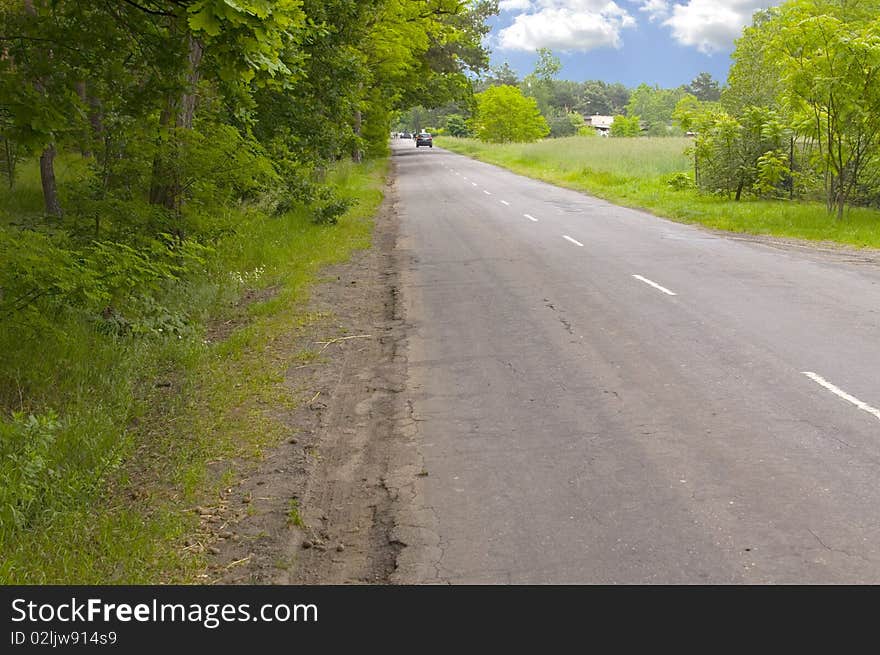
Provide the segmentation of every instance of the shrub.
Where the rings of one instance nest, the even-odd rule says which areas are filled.
[[[688,174],[682,173],[676,173],[667,180],[667,186],[674,191],[683,191],[694,187],[694,183],[692,179]]]
[[[42,414],[27,414],[15,411],[9,421],[0,421],[0,535],[14,528],[23,526],[29,521],[45,496],[52,493],[60,477],[59,464],[53,456],[53,449],[58,433],[62,426],[54,411],[48,409]]]

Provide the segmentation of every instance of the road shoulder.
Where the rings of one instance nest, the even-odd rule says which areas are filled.
[[[406,399],[407,324],[399,298],[398,227],[399,229],[393,173],[385,190],[385,200],[376,218],[372,249],[355,254],[350,262],[323,270],[319,284],[312,290],[309,312],[324,316],[303,334],[297,347],[291,351],[291,363],[284,380],[293,395],[307,400],[290,412],[282,412],[290,435],[283,445],[267,453],[257,468],[242,479],[233,495],[242,502],[223,517],[223,539],[215,549],[211,570],[217,584],[382,584],[400,580],[398,561],[410,572],[420,556],[414,557],[408,546],[421,538],[413,518],[418,512],[419,480],[425,474],[415,439],[416,421]],[[292,356],[300,347],[318,352],[314,362],[303,364]]]

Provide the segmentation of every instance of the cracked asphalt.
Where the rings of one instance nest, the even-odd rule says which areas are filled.
[[[407,399],[412,436],[425,468],[412,488],[409,515],[398,520],[397,537],[404,544],[395,581],[419,583],[880,583],[880,428],[880,282],[880,268],[874,255],[724,235],[667,221],[526,178],[437,148],[427,149],[402,141],[394,143],[400,236],[397,247],[401,305],[407,322]]]

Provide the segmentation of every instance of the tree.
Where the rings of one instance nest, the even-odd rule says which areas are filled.
[[[626,137],[628,138],[641,136],[641,120],[639,116],[631,116],[627,117],[622,115],[614,116],[614,121],[611,127],[611,137]]]
[[[555,80],[561,70],[561,61],[552,52],[549,48],[539,48],[537,51],[538,59],[536,63],[534,74],[539,80],[546,81],[550,81]]]
[[[450,136],[457,137],[467,137],[471,136],[471,132],[467,125],[466,119],[462,116],[458,114],[453,114],[446,117],[446,131]]]
[[[740,201],[745,191],[757,195],[778,195],[791,180],[790,158],[788,152],[790,132],[776,110],[764,107],[748,107],[738,116],[732,116],[718,103],[701,102],[688,95],[677,105],[674,118],[683,129],[697,133],[693,148],[695,182],[700,189],[722,194]]]
[[[476,111],[472,121],[473,129],[480,140],[493,143],[522,142],[535,141],[549,134],[549,128],[534,99],[525,97],[518,88],[506,85],[490,88],[476,96]]]
[[[652,87],[646,84],[642,84],[632,92],[627,109],[627,116],[639,116],[647,126],[649,134],[657,136],[669,136],[672,122],[672,115],[677,104],[686,94],[683,88],[671,89],[663,89],[658,86]]]
[[[580,113],[576,112],[554,109],[551,113],[548,119],[548,123],[550,130],[549,136],[553,138],[567,137],[577,135],[585,126],[585,122],[584,118]]]
[[[549,116],[552,110],[552,101],[554,81],[561,68],[561,61],[547,48],[541,48],[536,51],[538,56],[534,71],[524,78],[521,87],[525,95],[535,99],[541,113],[545,116]]]
[[[58,140],[70,123],[68,118],[75,110],[76,98],[67,92],[71,87],[75,70],[73,62],[79,59],[72,52],[66,57],[59,57],[54,46],[61,46],[64,36],[71,29],[68,12],[28,0],[7,0],[0,12],[0,34],[15,36],[3,39],[0,51],[0,100],[3,104],[7,175],[14,176],[14,159],[11,151],[17,143],[40,153],[39,167],[46,215],[60,217],[62,213],[55,176],[54,165]],[[67,44],[67,48],[76,48],[74,35],[74,43]]]
[[[497,11],[497,2],[486,0],[463,2],[456,0],[376,0],[380,6],[373,19],[369,19],[370,32],[360,48],[368,75],[364,82],[363,103],[363,130],[354,130],[367,146],[367,155],[381,155],[387,151],[387,133],[392,112],[406,109],[418,105],[433,107],[468,99],[472,94],[471,76],[482,73],[488,66],[488,53],[482,42],[489,29],[485,21],[486,17]]]
[[[567,112],[573,111],[577,106],[581,104],[581,84],[566,80],[553,80],[550,85],[550,103],[553,108]]]
[[[699,100],[705,102],[717,102],[721,97],[721,89],[719,83],[713,79],[710,73],[702,72],[688,85],[685,86],[684,90],[695,97]]]
[[[580,100],[577,108],[589,115],[620,115],[624,113],[630,98],[630,90],[620,83],[610,84],[597,80],[583,82],[580,94]]]
[[[505,61],[502,65],[490,69],[490,73],[486,78],[487,83],[491,86],[503,86],[501,85],[516,86],[520,83],[517,73],[511,67],[509,63]]]
[[[757,12],[753,18],[753,24],[745,29],[742,36],[737,40],[728,77],[727,84],[722,92],[721,101],[725,109],[733,115],[737,115],[748,106],[760,106],[778,109],[782,90],[782,73],[779,58],[774,55],[770,47],[774,32],[779,28],[775,19],[777,12],[776,8]]]
[[[813,140],[818,148],[818,163],[823,174],[827,208],[841,219],[846,207],[866,172],[874,166],[880,157],[880,20],[876,14],[877,2],[843,2],[815,0],[792,0],[778,9],[778,27],[771,45],[779,58],[784,86],[783,99],[793,114],[797,131]]]
[[[198,87],[201,80],[208,77],[234,88],[245,98],[255,89],[252,83],[269,83],[276,78],[294,78],[290,54],[302,37],[306,19],[298,0],[277,0],[269,4],[262,0],[154,0],[143,5],[133,5],[149,13],[151,4],[167,17],[164,33],[164,46],[175,54],[167,78],[168,86],[159,121],[164,133],[162,137],[164,147],[158,151],[154,163],[149,202],[179,213],[184,191],[174,165],[179,155],[180,139],[192,128],[198,97]]]

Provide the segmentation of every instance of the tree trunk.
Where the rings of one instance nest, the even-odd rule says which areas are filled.
[[[188,37],[187,76],[185,90],[178,97],[169,97],[160,117],[160,130],[170,132],[172,128],[191,130],[197,101],[197,88],[200,78],[200,65],[203,53],[203,46],[191,33]],[[179,152],[179,143],[172,133],[171,143],[166,146],[172,152],[159,152],[154,159],[153,166],[152,181],[149,198],[151,204],[161,205],[170,210],[179,212],[182,204],[182,184],[177,166],[174,160]]]
[[[838,179],[833,173],[829,173],[825,175],[828,180],[826,183],[827,194],[826,203],[827,210],[829,214],[834,213],[837,207],[836,198],[837,200],[837,191]]]
[[[187,87],[181,97],[180,108],[177,118],[177,128],[192,129],[195,108],[197,101],[197,86],[200,80],[200,65],[203,54],[203,45],[190,34],[188,38]]]
[[[735,201],[738,202],[741,200],[742,194],[744,188],[745,178],[741,176],[738,183],[737,189],[735,195]]]
[[[14,145],[12,143],[8,138],[4,138],[3,141],[4,149],[5,171],[10,189],[14,188],[15,176],[15,171],[17,160],[17,156]]]
[[[40,168],[42,187],[44,197],[46,214],[55,217],[62,217],[62,210],[58,196],[54,168],[54,162],[56,154],[56,148],[53,142],[43,152],[40,157]]]
[[[91,136],[88,127],[84,127],[79,146],[81,154],[85,157],[90,158],[92,154],[90,145],[91,141]],[[84,106],[88,103],[87,86],[85,80],[78,80],[75,85],[76,92],[81,102]]]
[[[87,82],[83,80],[76,83],[76,91],[84,107],[86,107],[88,115],[88,124],[83,131],[83,142],[81,145],[81,151],[84,156],[91,157],[93,153],[92,148],[95,144],[99,144],[103,139],[103,117],[101,99],[89,93],[89,88]]]
[[[160,205],[169,209],[174,209],[172,183],[172,178],[174,171],[174,166],[170,161],[169,144],[163,143],[153,159],[152,178],[149,196],[149,203],[155,205]],[[167,132],[171,130],[173,111],[172,103],[170,99],[160,115],[159,128],[162,133]]]
[[[362,126],[362,114],[359,108],[355,111],[353,125],[355,136],[360,138]],[[356,163],[361,163],[364,155],[360,149],[360,145],[357,141],[352,152],[352,161]]]
[[[45,148],[40,157],[40,172],[46,215],[57,217],[63,215],[58,195],[54,169],[54,161],[57,153],[54,141]],[[24,0],[25,12],[29,15],[35,17],[37,13],[32,0]],[[34,81],[34,86],[38,93],[42,94],[45,90],[43,81],[39,79]]]
[[[89,120],[94,134],[99,138],[103,138],[104,133],[103,114],[103,106],[100,98],[90,95],[88,99],[89,109]]]

